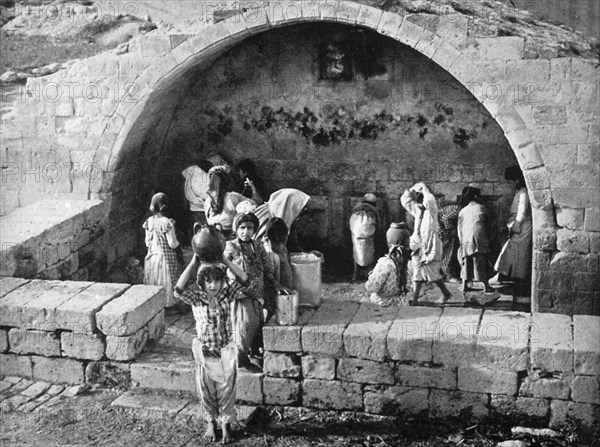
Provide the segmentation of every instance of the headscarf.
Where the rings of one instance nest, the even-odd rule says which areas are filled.
[[[166,210],[168,203],[168,197],[163,193],[157,193],[152,197],[151,201],[150,210],[154,213],[163,212]]]
[[[310,200],[310,196],[299,190],[291,188],[285,188],[274,192],[270,197],[268,204],[268,208],[272,217],[279,217],[284,221],[288,228],[291,228],[293,223]]]

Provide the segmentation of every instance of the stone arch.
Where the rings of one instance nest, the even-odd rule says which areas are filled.
[[[485,73],[473,57],[445,40],[442,36],[405,19],[403,15],[382,10],[350,1],[340,1],[332,11],[315,9],[308,1],[285,7],[278,3],[268,4],[260,9],[250,11],[210,26],[203,32],[190,38],[164,55],[160,60],[144,70],[135,81],[139,100],[135,102],[120,102],[111,117],[100,140],[94,159],[105,172],[113,172],[131,134],[144,131],[145,123],[138,120],[161,89],[178,80],[202,61],[213,60],[235,45],[252,35],[273,29],[301,23],[338,23],[367,28],[409,46],[436,63],[455,78],[484,106],[503,130],[525,176],[532,203],[534,224],[534,239],[548,231],[551,239],[555,220],[549,174],[545,166],[532,134],[512,103],[501,101],[489,101],[489,89],[495,88],[496,84],[492,82],[486,83]],[[90,184],[89,197],[111,200],[111,176],[101,184]],[[535,289],[535,278],[532,284]]]

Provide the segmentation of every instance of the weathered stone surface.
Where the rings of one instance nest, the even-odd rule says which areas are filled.
[[[600,317],[588,315],[573,315],[574,340],[573,344],[574,350],[574,369],[576,374],[591,375],[600,376]]]
[[[371,304],[362,303],[343,335],[344,349],[347,355],[364,359],[383,361],[387,354],[387,336],[390,328],[398,312],[398,308],[394,307],[383,307]]]
[[[311,318],[315,311],[313,308],[300,308],[299,313],[298,325],[288,326],[279,326],[273,319],[263,327],[263,338],[264,348],[266,351],[289,352],[302,352],[301,334],[303,325]]]
[[[600,208],[586,208],[585,210],[584,225],[584,230],[589,231],[600,232]]]
[[[390,357],[395,360],[422,362],[430,362],[432,359],[432,347],[436,329],[442,312],[441,309],[422,307],[408,307],[399,312],[390,329],[388,335],[387,344]]]
[[[104,305],[125,292],[131,286],[128,284],[95,283],[58,306],[55,311],[56,324],[58,328],[81,333],[93,333],[96,329],[95,315]]]
[[[7,351],[8,351],[9,347],[8,338],[8,330],[6,329],[0,329],[0,352],[3,353]]]
[[[8,353],[10,354],[0,354],[0,375],[7,377],[8,376],[13,376],[30,378],[33,377],[33,367],[31,359],[31,356],[24,356]]]
[[[8,293],[0,299],[0,326],[17,327],[22,326],[22,309],[24,305],[40,296],[53,288],[60,288],[61,281],[53,281],[31,280],[31,281]]]
[[[145,417],[155,415],[157,416],[164,415],[176,416],[189,402],[186,400],[170,396],[148,394],[134,393],[130,391],[121,395],[111,403],[111,407],[116,407],[139,410],[143,410]]]
[[[516,399],[516,408],[518,413],[524,415],[537,417],[544,418],[548,416],[550,409],[550,404],[548,399],[544,399],[518,396]]]
[[[557,224],[562,227],[572,230],[584,230],[584,209],[557,208],[556,213]]]
[[[148,339],[148,330],[146,325],[133,334],[124,336],[106,336],[106,357],[112,360],[126,361],[135,359],[143,350]]]
[[[583,253],[588,253],[590,250],[588,233],[584,231],[575,231],[567,229],[561,229],[557,231],[557,246],[560,251]]]
[[[495,368],[490,368],[483,366],[470,365],[468,366],[462,366],[458,368],[458,389],[462,391],[512,395],[516,394],[517,390],[517,373],[513,371],[508,371]]]
[[[266,351],[264,354],[263,365],[263,370],[266,375],[272,377],[291,378],[300,377],[301,370],[300,361],[297,355],[291,354],[283,354]]]
[[[89,360],[100,360],[104,356],[105,350],[105,344],[103,338],[98,334],[86,334],[70,332],[62,332],[60,338],[61,350],[61,354],[66,357]]]
[[[51,358],[36,356],[32,356],[33,374],[33,379],[55,383],[78,384],[85,382],[84,363],[78,360],[62,358]]]
[[[584,427],[588,429],[597,429],[600,422],[600,406],[587,403],[574,402],[559,400],[552,400],[550,405],[551,409],[550,428],[559,426],[569,422],[569,419],[573,419],[579,422]]]
[[[443,364],[446,366],[457,366],[472,363],[474,360],[474,352],[477,329],[482,311],[471,309],[445,308],[435,332],[433,347],[433,362],[439,364]]]
[[[177,391],[184,391],[196,393],[195,374],[195,366],[193,358],[191,354],[184,355],[176,353],[144,353],[131,364],[131,382],[133,387],[153,389],[163,389]]]
[[[51,384],[46,382],[37,381],[20,393],[33,399],[37,398],[39,396],[51,387]]]
[[[36,330],[16,329],[9,330],[9,342],[11,347],[11,351],[18,354],[36,354],[44,356],[60,356],[60,339],[55,332],[40,331]]]
[[[364,393],[364,408],[367,413],[390,415],[405,414],[415,414],[426,413],[428,410],[428,390],[424,389],[416,389],[408,387],[394,386],[389,387],[377,386],[366,386]]]
[[[444,369],[440,368],[418,367],[406,365],[397,365],[395,372],[395,376],[397,384],[407,387],[433,388],[453,390],[457,388],[457,374],[455,370]]]
[[[104,334],[112,336],[120,336],[131,335],[135,333],[150,321],[164,307],[166,298],[164,287],[159,286],[135,285],[128,289],[120,296],[112,300],[101,309],[96,315],[96,322],[98,327]]]
[[[323,409],[350,410],[358,410],[362,409],[363,401],[363,394],[360,384],[337,381],[330,381],[310,379],[303,380],[303,406],[308,407],[314,407]]]
[[[359,305],[353,302],[338,302],[325,300],[306,325],[302,328],[301,339],[303,352],[315,353],[336,356],[342,355],[343,350],[343,333],[346,327],[358,309]]]
[[[263,374],[259,374],[242,371],[238,371],[236,386],[236,397],[237,401],[245,402],[259,405],[263,405],[263,380],[265,379]]]
[[[521,371],[527,369],[528,355],[528,343],[530,323],[528,314],[520,312],[513,312],[485,310],[476,335],[474,357],[477,364],[497,367],[511,371]]]
[[[369,360],[350,358],[343,358],[339,360],[337,371],[337,378],[343,381],[363,383],[380,384],[394,384],[393,368],[391,363],[379,362]]]
[[[429,413],[431,418],[454,417],[458,417],[464,415],[471,415],[476,419],[488,416],[488,394],[466,392],[462,391],[451,391],[432,389],[429,398]]]
[[[130,389],[131,381],[131,368],[129,363],[125,363],[105,361],[95,362],[96,361],[88,363],[85,369],[85,378],[87,383],[97,384],[106,388]]]
[[[56,310],[60,305],[95,283],[90,282],[68,281],[61,281],[58,285],[54,286],[36,298],[23,304],[21,311],[20,326],[26,328],[50,331],[59,329],[56,318]]]
[[[576,402],[583,402],[596,404],[600,404],[600,377],[596,376],[576,376],[571,383],[571,399]]]
[[[270,405],[295,405],[299,403],[300,399],[300,381],[282,378],[264,377],[263,383],[264,403]]]
[[[328,357],[320,357],[308,355],[302,357],[302,374],[305,379],[312,379],[333,380],[335,379],[336,363],[336,359]]]
[[[5,295],[30,281],[28,279],[12,277],[2,277],[0,280],[0,298],[5,296]]]
[[[541,398],[551,398],[568,400],[570,391],[568,381],[560,378],[541,378],[533,376],[525,378],[519,389],[519,395]]]
[[[550,371],[554,371],[571,372],[573,368],[573,355],[572,322],[570,316],[564,315],[541,313],[534,313],[531,318],[530,348],[531,364],[532,368]]]

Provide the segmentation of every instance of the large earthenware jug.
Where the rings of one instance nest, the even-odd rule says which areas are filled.
[[[287,294],[279,290],[276,303],[276,320],[279,325],[294,325],[298,323],[299,309],[299,295],[297,291],[289,290]]]
[[[392,222],[390,226],[386,233],[386,237],[388,244],[392,241],[398,241],[397,244],[408,247],[411,233],[406,223],[404,222]]]
[[[321,265],[323,261],[323,255],[318,252],[313,252],[309,253],[290,253],[290,261],[293,277],[293,288],[299,293],[299,305],[303,306],[318,307],[321,303],[322,299],[321,292]]]
[[[202,262],[211,263],[221,262],[222,258],[222,254],[225,247],[225,237],[218,227],[211,225],[201,225],[195,224],[194,229],[195,234],[192,239],[192,248],[194,252]]]

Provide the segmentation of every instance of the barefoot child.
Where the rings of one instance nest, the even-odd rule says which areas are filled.
[[[219,264],[200,264],[199,257],[195,256],[179,279],[175,288],[175,295],[192,307],[196,325],[197,337],[193,339],[192,349],[196,363],[196,382],[200,397],[200,404],[208,425],[205,436],[210,441],[216,440],[216,419],[221,416],[222,442],[226,443],[232,441],[231,424],[236,419],[235,392],[237,369],[237,349],[234,339],[232,308],[234,301],[244,298],[243,288],[236,282],[227,282],[226,266]],[[246,286],[250,282],[248,276],[227,260],[223,259],[228,268],[236,274],[239,281]],[[189,282],[197,271],[197,284]]]

